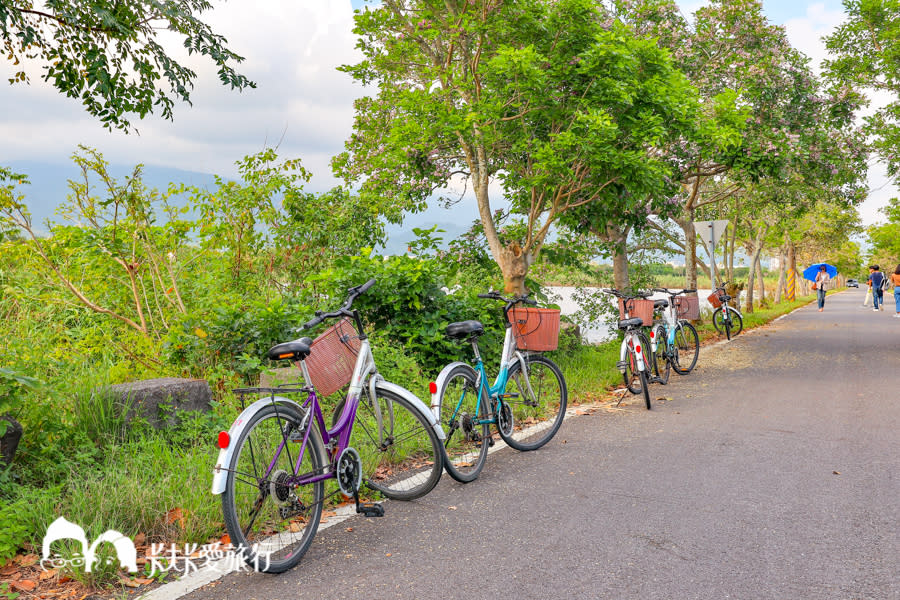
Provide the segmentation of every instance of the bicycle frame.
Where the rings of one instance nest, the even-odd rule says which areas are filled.
[[[362,338],[360,347],[343,410],[337,422],[331,429],[327,428],[316,393],[310,383],[309,373],[305,361],[301,361],[300,366],[308,391],[308,395],[302,406],[292,400],[274,395],[256,401],[246,408],[234,422],[228,432],[229,440],[237,440],[254,415],[265,407],[274,404],[292,406],[304,415],[301,425],[303,436],[299,453],[289,482],[293,485],[304,485],[335,477],[334,462],[349,444],[364,384],[368,382],[370,397],[374,398],[377,389],[387,389],[409,401],[428,421],[440,440],[445,439],[440,423],[422,402],[415,395],[401,387],[384,380],[377,372],[368,339]],[[328,457],[329,468],[327,472],[300,476],[298,471],[309,444],[309,436],[312,429],[309,419],[315,419],[322,440],[331,453]],[[227,474],[226,465],[230,464],[237,445],[229,443],[225,448],[221,447],[214,471],[212,494],[224,493]],[[290,440],[285,436],[276,451],[263,478],[267,478]],[[379,443],[383,442],[384,424],[385,415],[381,414],[379,404],[374,401],[373,406],[378,426]],[[388,403],[388,425],[393,427],[393,413]]]
[[[476,359],[474,368],[477,374],[478,400],[476,408],[476,414],[480,411],[482,399],[496,397],[500,403],[508,382],[509,366],[514,359],[519,362],[523,373],[527,373],[525,361],[523,355],[516,349],[514,336],[511,325],[507,325],[505,335],[499,372],[492,386],[487,384],[488,376],[481,356],[476,344],[473,344]],[[438,390],[442,389],[445,380],[454,367],[467,364],[457,361],[446,366],[435,380],[435,384],[432,388],[432,411],[436,419],[440,420],[440,399],[438,395]],[[480,420],[478,424],[491,423],[496,423],[496,414],[491,419]],[[454,410],[455,415],[464,399],[463,395]],[[524,377],[526,384],[531,394],[529,377]]]

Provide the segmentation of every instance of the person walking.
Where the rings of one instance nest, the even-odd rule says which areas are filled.
[[[896,318],[900,318],[900,263],[895,267],[895,271],[890,276],[890,281],[894,288],[893,293],[894,293],[896,314],[893,316]]]
[[[869,268],[870,274],[867,281],[871,284],[873,293],[873,310],[878,311],[880,306],[883,312],[883,292],[884,274],[880,270],[879,265],[872,265]]]
[[[826,292],[826,288],[830,280],[830,276],[827,272],[825,265],[821,265],[815,279],[815,285],[817,293],[818,305],[818,311],[823,313]]]

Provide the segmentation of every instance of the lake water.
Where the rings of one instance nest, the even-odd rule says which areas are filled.
[[[561,315],[572,315],[579,310],[579,305],[573,297],[576,290],[581,288],[570,286],[555,286],[547,289],[553,294],[552,301],[560,305]],[[612,339],[615,335],[615,329],[601,323],[594,323],[587,326],[582,325],[582,335],[587,343],[597,343]],[[713,291],[707,289],[698,291],[701,312],[712,312],[712,307],[706,299]],[[610,306],[614,306],[617,298],[608,294],[604,294],[609,300]],[[651,298],[655,299],[668,298],[664,293],[655,293]],[[583,288],[595,292],[601,288]]]

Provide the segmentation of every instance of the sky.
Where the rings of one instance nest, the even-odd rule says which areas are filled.
[[[319,192],[339,183],[331,174],[329,159],[341,150],[352,129],[354,99],[364,94],[364,89],[335,67],[356,62],[360,58],[352,31],[353,9],[362,5],[364,0],[266,0],[258,2],[214,2],[215,9],[204,15],[215,31],[227,37],[230,49],[246,57],[239,70],[257,83],[258,88],[237,93],[219,84],[214,68],[201,58],[186,57],[184,61],[198,72],[191,104],[175,105],[173,122],[152,116],[136,123],[137,133],[109,132],[76,101],[66,98],[41,80],[37,70],[32,70],[32,84],[0,86],[0,164],[23,160],[66,164],[80,143],[99,149],[110,163],[129,165],[140,163],[229,176],[236,175],[235,161],[266,147],[277,146],[280,157],[299,158],[314,175],[308,189]],[[764,7],[771,21],[785,26],[791,43],[812,58],[815,66],[826,56],[821,37],[829,33],[844,18],[840,0],[764,0]],[[877,209],[898,193],[877,163],[870,171],[871,196],[859,210],[865,225],[879,220]],[[686,16],[705,3],[697,0],[679,1]],[[0,76],[9,79],[14,67],[1,61]],[[172,37],[171,47],[180,51],[180,43]]]

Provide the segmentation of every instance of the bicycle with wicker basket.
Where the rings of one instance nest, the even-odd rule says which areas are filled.
[[[420,497],[433,489],[442,474],[441,426],[426,405],[408,390],[389,382],[378,373],[358,312],[351,307],[355,299],[374,285],[374,279],[349,289],[346,301],[337,311],[317,314],[300,328],[309,329],[327,320],[338,320],[314,341],[307,337],[277,345],[268,351],[269,359],[295,361],[306,384],[298,387],[246,388],[235,390],[241,398],[263,395],[244,409],[227,432],[219,433],[220,452],[214,472],[212,493],[221,494],[225,524],[232,543],[250,565],[259,570],[276,573],[294,567],[309,548],[320,521],[324,501],[338,493],[355,499],[357,511],[367,516],[384,516],[382,504],[360,501],[362,483],[389,498],[408,500]],[[326,426],[319,399],[349,385],[348,392],[335,411],[330,426]],[[337,489],[325,494],[325,481],[336,479]],[[302,403],[285,397],[299,393]]]
[[[652,374],[652,361],[650,353],[650,340],[642,329],[653,325],[654,300],[649,299],[650,292],[636,292],[631,296],[614,289],[603,289],[602,291],[618,298],[619,314],[618,329],[623,332],[623,336],[617,368],[622,374],[627,389],[634,395],[642,394],[645,400],[646,409],[651,410],[651,401],[649,391],[649,383],[655,379]]]
[[[444,467],[453,478],[461,482],[469,482],[478,477],[485,463],[489,449],[494,443],[490,425],[495,425],[500,437],[510,446],[521,451],[535,450],[548,442],[558,431],[564,418],[567,404],[567,388],[563,374],[554,362],[538,352],[555,350],[558,344],[559,324],[559,310],[518,306],[537,304],[526,295],[506,298],[493,291],[478,297],[504,302],[505,335],[498,375],[491,385],[478,346],[478,339],[484,332],[483,324],[475,320],[452,323],[446,329],[446,335],[452,339],[470,342],[475,354],[475,366],[462,362],[454,362],[446,366],[431,385],[432,408],[446,435],[444,442]]]
[[[732,336],[741,333],[743,326],[742,315],[739,309],[730,305],[729,302],[733,299],[731,295],[727,294],[725,287],[731,282],[723,282],[717,286],[713,293],[708,296],[708,300],[715,309],[712,316],[713,324],[718,333],[726,333],[726,337],[729,341]]]
[[[665,293],[669,299],[654,300],[654,308],[662,313],[662,318],[653,324],[650,331],[650,346],[654,373],[661,383],[667,383],[670,368],[680,375],[684,375],[692,371],[697,362],[699,351],[699,337],[697,331],[689,321],[699,319],[699,298],[695,295],[696,289],[685,289],[676,292],[665,288],[653,288],[653,291]]]

